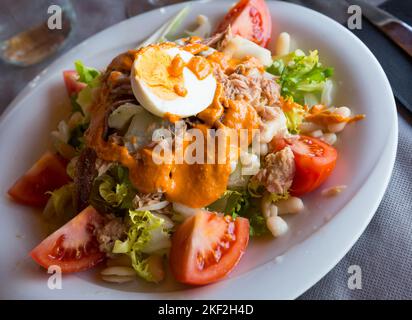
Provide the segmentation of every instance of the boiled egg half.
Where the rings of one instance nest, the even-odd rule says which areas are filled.
[[[200,57],[196,57],[192,54],[170,43],[152,45],[142,49],[138,52],[134,61],[131,73],[131,82],[134,95],[140,104],[151,113],[160,117],[164,117],[167,114],[175,115],[183,118],[195,115],[207,108],[213,101],[217,85],[210,66],[210,72],[201,74],[193,68],[194,63],[199,62],[204,64],[208,61],[196,61],[205,58]]]

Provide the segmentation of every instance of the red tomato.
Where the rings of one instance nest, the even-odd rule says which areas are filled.
[[[56,265],[60,267],[63,273],[68,273],[82,271],[89,269],[96,265],[104,259],[105,254],[99,251],[99,247],[96,239],[94,235],[94,230],[103,224],[103,218],[93,207],[89,206],[67,223],[44,240],[35,248],[30,252],[30,256],[40,265],[46,269],[52,265]]]
[[[264,0],[240,0],[229,12],[224,18],[217,28],[216,33],[225,31],[230,24],[234,35],[239,35],[256,43],[263,47],[267,46],[270,40],[272,31],[272,22],[268,6]]]
[[[49,197],[46,192],[55,190],[70,182],[70,179],[66,172],[66,166],[67,164],[65,160],[59,156],[50,152],[46,152],[23,176],[18,179],[13,186],[9,189],[8,193],[15,201],[25,205],[36,206],[40,207],[46,205]]]
[[[171,270],[177,281],[188,284],[197,285],[202,285],[214,282],[219,280],[226,276],[237,264],[245,251],[249,238],[249,223],[247,219],[238,217],[235,221],[230,216],[225,216],[205,211],[203,211],[186,220],[183,224],[179,226],[173,236],[170,257]]]
[[[69,96],[73,96],[72,95],[77,93],[87,86],[86,84],[78,81],[78,73],[74,70],[65,70],[67,71],[63,71],[63,76],[67,91]]]
[[[297,196],[310,192],[317,188],[329,177],[335,166],[338,155],[336,149],[318,139],[301,135],[299,139],[292,142],[291,147],[295,157],[296,171],[292,186],[291,187],[291,194]]]

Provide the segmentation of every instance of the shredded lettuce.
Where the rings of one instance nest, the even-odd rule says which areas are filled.
[[[277,201],[284,200],[288,199],[290,196],[289,192],[288,191],[284,194],[279,194],[273,193],[270,195],[272,202],[276,203]]]
[[[79,81],[88,85],[83,89],[76,95],[72,99],[72,107],[73,111],[81,111],[85,115],[87,115],[94,98],[94,89],[100,86],[100,72],[93,68],[85,66],[79,59],[75,63],[75,68],[79,76]]]
[[[53,231],[57,229],[64,224],[74,217],[76,213],[73,202],[73,197],[74,187],[73,183],[65,185],[58,189],[52,192],[48,192],[51,196],[42,214],[49,223],[52,230]]]
[[[249,220],[250,230],[250,236],[260,236],[268,233],[268,230],[266,226],[266,222],[264,218],[261,214],[259,206],[259,202],[252,198],[249,192],[245,191],[227,190],[222,197],[212,204],[208,206],[207,210],[221,212],[232,216],[235,220],[238,216],[247,218]]]
[[[78,151],[82,150],[85,147],[84,134],[87,129],[89,125],[89,123],[80,123],[74,127],[70,132],[70,138],[68,142],[68,144],[75,148]]]
[[[297,103],[293,102],[293,98],[286,98],[288,99],[284,104],[283,111],[287,120],[286,123],[288,130],[291,134],[297,134],[301,131],[300,130],[299,128],[304,119],[307,112],[307,110],[301,105]]]
[[[247,186],[247,190],[250,196],[254,198],[260,198],[262,197],[265,190],[265,189],[258,181],[254,179],[250,179]]]
[[[132,206],[132,201],[136,194],[136,191],[132,185],[128,177],[128,169],[119,165],[110,168],[107,172],[94,180],[90,198],[90,202],[94,207],[102,212],[109,213],[114,213],[118,215],[124,215]]]
[[[138,276],[149,282],[158,282],[158,281],[154,274],[151,273],[149,263],[148,264],[149,258],[144,258],[143,255],[136,252],[134,252],[130,254],[132,265]]]
[[[156,278],[150,273],[148,262],[148,254],[159,253],[163,253],[170,248],[171,244],[170,237],[170,225],[166,219],[149,211],[139,211],[129,210],[129,218],[128,222],[129,228],[127,235],[127,239],[124,241],[116,240],[113,249],[113,253],[117,253],[128,254],[131,258],[133,267],[139,276],[148,281],[155,282]]]
[[[84,83],[88,85],[89,86],[93,87],[97,85],[97,83],[96,79],[99,77],[100,73],[99,71],[93,68],[85,66],[80,60],[76,60],[78,61],[75,61],[75,68],[79,76],[79,81]]]
[[[258,237],[263,235],[268,234],[269,230],[267,229],[266,222],[265,218],[262,215],[258,214],[254,214],[249,217],[250,230],[249,228],[249,230],[250,236],[254,236]]]
[[[110,205],[114,207],[118,207],[123,201],[128,194],[128,188],[126,184],[122,183],[120,184],[115,182],[115,181],[112,177],[108,175],[104,175],[101,180],[102,180],[99,186],[99,193],[102,198]]]
[[[279,77],[278,81],[281,86],[281,95],[286,98],[293,98],[294,101],[300,104],[305,104],[305,94],[309,92],[312,93],[316,93],[319,97],[325,85],[326,80],[333,76],[333,68],[323,67],[319,60],[318,50],[311,51],[307,56],[302,50],[297,50],[275,60],[271,66],[266,71]]]

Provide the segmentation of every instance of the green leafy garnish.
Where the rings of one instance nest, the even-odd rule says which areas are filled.
[[[249,232],[251,237],[256,236],[261,236],[267,234],[268,234],[269,230],[267,229],[266,222],[265,218],[260,215],[256,214],[251,216],[250,216],[249,220],[250,228]]]
[[[100,72],[93,68],[85,66],[79,59],[75,63],[75,68],[79,76],[79,81],[88,85],[78,93],[71,98],[72,108],[73,112],[80,111],[83,115],[87,115],[94,98],[93,92],[95,88],[99,87],[101,83],[100,78]]]
[[[113,253],[122,254],[128,254],[131,259],[133,268],[139,276],[148,281],[155,282],[156,280],[154,276],[150,273],[147,262],[148,254],[165,252],[171,245],[170,238],[170,226],[168,226],[166,220],[158,216],[153,214],[149,211],[137,211],[129,210],[127,239],[123,241],[117,240],[116,241],[113,248]]]
[[[123,201],[128,194],[128,189],[126,184],[122,183],[123,184],[116,183],[114,179],[108,175],[104,175],[101,180],[102,181],[99,186],[99,193],[102,198],[109,204],[114,207],[120,206]]]
[[[82,108],[77,101],[78,97],[78,94],[72,94],[70,98],[72,109],[72,113],[79,112],[80,112],[84,115]]]
[[[68,144],[72,146],[78,151],[82,150],[84,148],[85,144],[84,138],[84,134],[87,129],[89,125],[89,123],[80,123],[74,128],[70,131],[70,138],[68,142]]]
[[[264,218],[261,214],[260,209],[258,203],[248,192],[244,191],[227,190],[222,197],[212,204],[208,206],[207,210],[221,212],[227,215],[231,215],[235,219],[239,216],[247,218],[249,220],[250,228],[250,236],[260,236],[269,232],[266,226],[266,222]]]
[[[43,212],[43,215],[51,228],[51,231],[54,231],[74,217],[76,213],[73,201],[74,186],[73,183],[64,185],[60,188],[48,193],[51,196]]]
[[[114,213],[118,215],[124,215],[132,206],[132,202],[136,194],[136,192],[128,177],[128,169],[118,165],[112,167],[104,174],[95,179],[91,193],[90,202],[94,207],[102,212],[109,213]]]
[[[271,66],[266,71],[279,77],[277,81],[281,86],[281,95],[286,98],[291,98],[296,102],[302,105],[305,103],[305,94],[309,92],[320,95],[327,79],[333,76],[333,68],[323,67],[319,60],[318,50],[310,51],[309,55],[307,55],[301,50],[297,50],[275,60]]]
[[[88,86],[95,87],[97,84],[96,79],[99,77],[100,73],[99,71],[95,69],[90,67],[86,67],[80,60],[76,60],[78,61],[75,61],[75,68],[79,76],[79,81],[84,83],[88,85]]]
[[[287,98],[287,99],[284,103],[283,107],[283,111],[286,118],[286,123],[288,130],[291,134],[299,134],[300,130],[299,128],[304,119],[306,114],[307,114],[307,110],[301,105],[297,103],[293,102],[293,98]]]

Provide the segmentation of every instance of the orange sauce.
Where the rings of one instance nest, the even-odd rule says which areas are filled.
[[[182,49],[189,52],[195,55],[203,51],[209,50],[208,49],[209,47],[203,44],[199,43],[192,43],[187,45]]]
[[[104,139],[106,120],[110,98],[111,85],[120,78],[120,71],[130,72],[135,57],[139,51],[129,51],[115,58],[107,69],[107,77],[103,80],[103,84],[98,97],[91,108],[91,120],[90,125],[85,135],[86,144],[95,150],[99,158],[108,161],[117,162],[128,168],[130,180],[139,191],[145,193],[151,193],[160,191],[165,192],[166,198],[172,202],[178,202],[193,208],[203,207],[217,200],[226,190],[228,179],[231,169],[229,139],[226,140],[226,146],[225,163],[221,164],[217,163],[191,164],[186,163],[178,164],[174,162],[158,164],[153,160],[155,155],[151,147],[145,147],[139,151],[140,158],[136,158],[129,153],[126,147],[118,145]],[[208,129],[217,126],[238,129],[246,128],[250,131],[258,126],[258,118],[255,110],[245,101],[224,101],[222,85],[218,84],[214,100],[210,106],[198,115],[205,123],[196,127],[204,132],[206,137]],[[204,59],[194,59],[189,64],[201,78],[212,71],[210,63]],[[171,68],[173,72],[179,73],[181,68],[181,61],[177,57]],[[188,46],[188,50],[201,51],[205,49],[200,44],[194,43]],[[205,159],[211,156],[210,152],[215,153],[215,160],[218,159],[217,142],[214,150],[209,150],[205,147],[206,152]],[[175,123],[179,118],[170,114],[166,114],[165,118]],[[214,58],[218,59],[217,53]]]
[[[186,88],[178,84],[176,84],[173,88],[174,92],[179,96],[181,97],[185,97],[186,96],[188,92]]]
[[[168,69],[170,75],[174,77],[178,77],[182,75],[183,74],[183,70],[185,66],[185,63],[183,59],[181,58],[180,54],[177,54],[172,60],[171,64]]]
[[[196,56],[192,58],[191,58],[187,65],[188,69],[192,71],[196,76],[199,80],[202,80],[209,76],[212,72],[212,68],[210,64],[204,57]]]
[[[174,123],[182,119],[177,115],[173,114],[167,112],[163,117],[163,119],[172,123]]]
[[[224,109],[224,108],[220,100],[223,93],[223,86],[219,83],[218,82],[213,102],[210,106],[198,114],[197,117],[202,120],[211,127],[212,127],[219,118],[223,115]]]
[[[324,126],[331,124],[344,123],[350,123],[362,120],[366,117],[364,114],[355,115],[351,117],[345,117],[341,115],[334,113],[326,108],[326,106],[320,105],[314,105],[310,110],[309,114],[304,118],[308,121]]]

